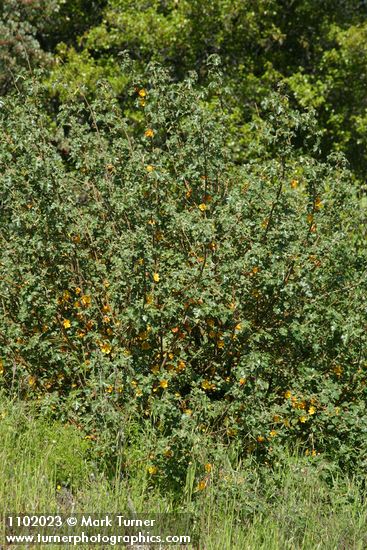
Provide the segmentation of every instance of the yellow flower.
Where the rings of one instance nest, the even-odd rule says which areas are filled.
[[[306,416],[302,416],[299,418],[299,422],[304,423],[307,421],[307,417]]]
[[[260,436],[257,437],[257,441],[260,443],[264,442],[265,440],[265,438],[264,437],[260,435]]]
[[[163,453],[166,458],[171,458],[173,455],[173,451],[169,448],[167,448]]]
[[[159,384],[161,388],[166,389],[168,386],[168,380],[164,379],[162,379]]]
[[[177,369],[180,373],[181,372],[184,370],[185,370],[186,366],[185,362],[181,360],[180,360],[178,364]]]
[[[343,373],[343,369],[340,365],[336,365],[333,369],[333,372],[339,377]]]
[[[152,172],[154,169],[155,168],[151,165],[148,165],[146,168],[146,169],[148,172]]]
[[[217,345],[217,347],[221,349],[224,348],[224,341],[222,340],[218,340]]]
[[[147,94],[146,95],[146,91],[143,87],[142,89],[140,89],[138,93],[141,98],[145,98]]]
[[[65,329],[69,328],[71,327],[71,323],[69,319],[64,319],[63,321],[63,325]]]
[[[83,305],[87,307],[88,306],[91,304],[91,299],[90,295],[84,295],[81,297],[81,301]]]
[[[100,344],[100,348],[102,352],[102,353],[106,354],[110,354],[112,349],[111,344],[109,342],[105,342]]]
[[[307,221],[310,225],[313,221],[313,214],[311,213],[310,212],[307,216]]]
[[[150,294],[149,293],[146,297],[146,303],[150,305],[154,302],[154,299],[152,295]]]
[[[206,204],[204,203],[200,203],[202,204],[199,204],[198,208],[202,211],[204,212],[207,208]]]
[[[28,384],[31,386],[34,386],[36,382],[36,377],[34,376],[30,376],[28,380]]]
[[[158,470],[156,466],[152,465],[147,468],[148,472],[150,475],[154,475],[157,474]]]
[[[212,471],[212,464],[208,463],[204,466],[206,472],[209,473]]]
[[[238,323],[235,327],[235,331],[241,331],[242,327],[241,323]]]
[[[70,298],[70,292],[67,290],[66,289],[63,293],[63,299],[64,301],[68,301]]]
[[[144,137],[151,138],[154,136],[154,131],[150,128],[148,128],[145,132],[144,134],[146,136]]]
[[[239,383],[240,386],[244,385],[246,382],[246,378],[240,378]]]
[[[184,409],[184,411],[183,411],[185,415],[190,416],[191,416],[193,411],[190,409]]]
[[[75,292],[77,295],[81,294],[81,288],[79,287],[78,286],[75,290]]]
[[[207,485],[207,481],[206,480],[202,480],[198,483],[197,488],[197,490],[200,491],[205,490],[205,489]]]
[[[270,437],[275,437],[277,435],[277,431],[275,430],[271,430],[270,433]]]
[[[153,279],[155,282],[159,282],[160,278],[159,274],[156,272],[153,274]]]
[[[288,390],[284,393],[284,397],[287,399],[291,398],[291,394],[292,395],[290,390]]]
[[[201,387],[205,390],[207,390],[211,389],[212,385],[211,384],[208,380],[204,380],[203,382],[202,380]]]
[[[298,186],[298,180],[294,179],[291,181],[291,185],[292,189],[296,189]]]
[[[138,397],[142,396],[143,394],[142,390],[139,388],[137,388],[135,392],[135,395]]]
[[[320,197],[317,197],[315,201],[315,210],[320,210],[322,207],[323,206],[321,201]]]
[[[275,414],[273,417],[273,421],[277,423],[278,421],[279,423],[281,419],[279,415]]]

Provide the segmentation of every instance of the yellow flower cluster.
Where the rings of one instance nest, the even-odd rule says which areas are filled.
[[[205,390],[214,390],[216,386],[215,385],[214,383],[210,382],[211,381],[204,379],[201,383],[201,387]]]

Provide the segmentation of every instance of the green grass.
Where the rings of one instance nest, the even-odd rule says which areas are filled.
[[[201,535],[200,550],[228,549],[271,550],[290,549],[321,550],[363,549],[367,547],[367,508],[361,497],[362,492],[353,480],[330,474],[327,463],[320,458],[315,459],[289,455],[277,469],[267,471],[250,463],[245,464],[223,457],[213,467],[207,487],[201,491],[196,491],[195,464],[191,466],[182,495],[170,495],[153,487],[144,463],[136,467],[132,478],[126,479],[117,475],[112,481],[98,471],[91,444],[77,428],[37,418],[29,405],[22,403],[12,403],[2,398],[0,402],[0,500],[2,512],[41,512],[128,513],[133,505],[137,511],[147,513],[186,510],[196,514]],[[140,456],[136,449],[130,449],[131,456]]]

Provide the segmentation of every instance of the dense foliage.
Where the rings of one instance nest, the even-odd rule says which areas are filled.
[[[0,114],[3,137],[1,145],[1,325],[2,383],[9,392],[39,399],[45,409],[80,425],[102,450],[116,450],[124,430],[120,423],[126,407],[151,424],[156,440],[148,462],[151,474],[170,483],[184,480],[192,448],[200,444],[200,435],[238,446],[240,453],[268,461],[280,456],[288,444],[298,442],[308,454],[324,453],[346,467],[363,467],[366,454],[366,266],[364,207],[341,155],[320,158],[318,127],[312,113],[294,111],[285,95],[273,94],[263,102],[256,126],[247,134],[245,162],[234,161],[238,147],[232,134],[233,114],[225,109],[228,91],[224,87],[213,56],[206,68],[210,84],[201,88],[194,73],[180,82],[173,82],[165,70],[153,63],[143,73],[126,59],[122,68],[128,92],[126,117],[108,84],[100,84],[97,98],[90,102],[82,93],[60,107],[54,120],[47,109],[47,87],[30,80],[21,93],[5,97]]]
[[[1,0],[0,5],[0,94],[21,86],[25,72],[39,65],[46,67],[51,96],[58,101],[72,97],[82,85],[91,97],[98,92],[98,78],[107,78],[124,105],[127,79],[119,67],[120,53],[126,50],[139,62],[142,72],[147,62],[154,60],[169,66],[176,79],[182,79],[189,70],[196,69],[201,80],[206,80],[205,60],[209,54],[221,55],[226,81],[232,93],[228,100],[236,110],[236,127],[245,127],[257,115],[262,100],[281,82],[286,88],[293,106],[300,108],[314,107],[322,138],[321,144],[324,156],[333,151],[344,151],[362,185],[367,164],[365,119],[366,55],[365,43],[367,6],[365,1],[357,0],[332,1],[298,0],[287,2],[283,0],[239,1],[218,0],[209,3],[198,0],[183,1],[167,0],[134,1],[123,0]]]
[[[42,411],[80,428],[101,457],[120,458],[125,442],[138,448],[141,425],[151,437],[143,446],[149,477],[172,487],[193,475],[204,490],[220,445],[241,458],[274,465],[294,444],[311,457],[322,456],[348,471],[364,472],[367,447],[366,382],[367,276],[365,172],[367,166],[366,145],[367,6],[364,1],[267,0],[253,1],[149,0],[0,0],[0,247],[0,384],[6,394],[36,401]],[[193,456],[213,461],[192,475]],[[127,411],[135,429],[125,425]]]

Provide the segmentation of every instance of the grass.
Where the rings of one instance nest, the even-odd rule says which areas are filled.
[[[134,471],[133,478],[128,479],[118,476],[111,480],[98,471],[91,444],[77,428],[37,418],[29,405],[0,398],[0,500],[1,512],[29,512],[130,513],[132,507],[145,514],[176,510],[192,512],[197,518],[201,535],[200,550],[246,550],[285,550],[289,549],[322,550],[363,549],[367,547],[367,508],[357,483],[347,478],[330,474],[325,461],[290,454],[278,468],[266,471],[250,463],[246,464],[222,458],[213,468],[210,481],[204,491],[196,491],[194,483],[194,464],[189,472],[186,485],[181,495],[170,495],[153,487],[144,463]]]

